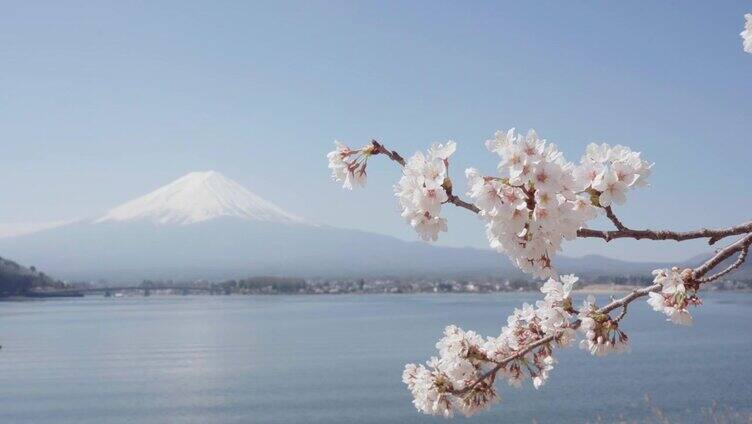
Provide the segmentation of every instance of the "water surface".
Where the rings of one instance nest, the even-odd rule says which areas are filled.
[[[0,423],[392,423],[428,423],[446,421],[417,414],[400,379],[404,363],[428,359],[444,326],[451,323],[495,335],[514,306],[538,298],[533,294],[494,294],[488,295],[256,296],[208,297],[92,298],[0,303]],[[650,415],[643,397],[649,393],[655,405],[679,422],[700,422],[699,411],[715,400],[738,411],[752,412],[752,293],[705,294],[705,304],[695,312],[695,326],[686,328],[671,325],[639,300],[622,325],[632,338],[632,353],[596,359],[573,347],[560,353],[549,384],[537,392],[529,386],[519,390],[500,385],[503,403],[469,420],[477,423],[578,422],[620,416],[638,419]]]

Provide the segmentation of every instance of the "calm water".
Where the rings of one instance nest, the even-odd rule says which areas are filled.
[[[400,378],[404,362],[427,360],[444,325],[454,323],[495,335],[513,306],[536,297],[528,294],[500,295],[444,295],[209,297],[93,298],[0,304],[0,423],[425,423],[446,421],[416,414]],[[699,410],[716,400],[739,411],[752,411],[752,294],[729,293],[706,295],[706,304],[696,311],[696,324],[690,328],[673,327],[641,302],[630,310],[625,326],[634,343],[632,354],[595,359],[574,348],[562,352],[550,383],[541,390],[502,388],[503,403],[469,421],[480,423],[555,422],[582,422],[599,417],[647,417],[644,396],[649,393],[654,403],[680,422],[700,422]]]

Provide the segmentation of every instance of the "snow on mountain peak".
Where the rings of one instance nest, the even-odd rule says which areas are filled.
[[[169,224],[186,225],[222,217],[235,217],[248,220],[285,223],[300,223],[304,221],[252,193],[236,182],[215,171],[192,172],[150,193],[121,205],[109,211],[95,222],[113,222],[145,219],[160,224]]]

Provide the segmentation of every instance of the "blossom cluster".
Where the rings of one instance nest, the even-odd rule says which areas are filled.
[[[468,416],[480,411],[499,399],[494,384],[498,375],[506,379],[509,385],[519,387],[526,378],[530,378],[536,390],[546,382],[554,365],[553,346],[569,346],[575,338],[575,330],[570,318],[576,315],[572,307],[570,294],[577,277],[563,275],[560,281],[549,279],[540,290],[546,296],[534,306],[526,303],[510,315],[499,336],[484,338],[472,331],[465,331],[455,326],[449,326],[445,329],[444,336],[436,345],[440,355],[430,359],[425,365],[407,364],[403,374],[403,380],[414,397],[413,403],[418,410],[427,414],[449,417],[456,411]],[[538,343],[534,348],[529,347]]]
[[[752,13],[747,13],[749,14],[745,14],[745,28],[740,34],[743,40],[743,45],[744,51],[748,53],[752,53]]]
[[[539,138],[535,131],[531,130],[524,136],[511,129],[505,132],[497,132],[494,139],[486,141],[487,148],[501,157],[498,167],[500,176],[483,176],[474,168],[466,169],[466,175],[470,186],[468,194],[480,210],[479,216],[486,221],[486,233],[491,247],[509,256],[513,263],[523,271],[544,278],[557,275],[551,261],[563,241],[576,238],[578,229],[597,216],[600,209],[615,203],[622,204],[629,189],[646,185],[652,165],[640,158],[640,154],[626,147],[590,144],[578,167],[567,161],[556,145]]]
[[[604,356],[610,353],[620,353],[629,352],[628,337],[619,327],[618,321],[611,318],[609,314],[599,313],[594,298],[591,294],[585,300],[579,312],[580,324],[579,330],[586,336],[580,341],[580,348],[588,351],[595,356]]]
[[[540,138],[533,129],[524,136],[511,129],[505,132],[497,132],[494,139],[486,141],[487,148],[500,156],[499,176],[484,176],[475,168],[465,170],[470,186],[468,194],[479,209],[479,215],[486,223],[486,233],[491,247],[506,255],[523,271],[544,279],[557,276],[552,260],[564,240],[577,238],[577,231],[602,210],[616,204],[624,203],[627,190],[646,185],[652,164],[641,159],[640,154],[620,145],[590,144],[578,165],[567,161],[556,145]],[[441,216],[442,205],[452,200],[452,184],[448,174],[448,160],[457,147],[451,140],[445,144],[433,144],[426,153],[418,152],[404,163],[402,177],[393,189],[401,207],[401,214],[424,241],[436,241],[440,232],[447,232],[447,220]],[[356,151],[336,141],[337,149],[327,154],[332,175],[348,189],[365,184],[368,157],[380,151],[374,142]]]
[[[656,312],[661,312],[667,316],[667,320],[680,325],[691,325],[692,321],[692,317],[687,308],[691,305],[697,306],[702,304],[701,300],[697,295],[697,288],[695,285],[684,283],[688,276],[687,271],[683,272],[675,267],[671,269],[658,269],[653,271],[654,279],[654,283],[662,284],[660,292],[653,292],[649,293],[648,303]]]
[[[448,177],[448,159],[456,149],[456,145],[452,140],[444,144],[435,143],[431,146],[426,154],[418,152],[408,159],[405,164],[402,177],[394,187],[395,196],[398,198],[401,209],[401,214],[424,241],[437,241],[439,232],[447,232],[447,224],[446,219],[440,216],[442,205],[450,199],[447,191]]]
[[[371,143],[361,149],[353,150],[339,141],[335,141],[336,149],[327,154],[329,168],[332,172],[332,178],[343,183],[343,188],[351,190],[355,187],[364,186],[366,181],[366,170],[368,158],[375,152],[375,146]]]
[[[576,168],[575,175],[577,186],[597,196],[597,206],[607,207],[614,203],[622,205],[626,200],[626,193],[629,189],[646,186],[648,183],[647,179],[651,172],[652,164],[640,158],[640,152],[634,152],[627,147],[619,145],[614,146],[604,143],[599,145],[592,143],[587,146],[586,151],[581,160],[580,166]]]

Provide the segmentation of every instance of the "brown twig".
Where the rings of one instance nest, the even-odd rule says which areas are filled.
[[[577,235],[581,238],[600,238],[608,242],[609,241],[620,238],[625,238],[657,240],[668,240],[681,241],[704,238],[708,238],[711,245],[723,238],[731,236],[744,234],[752,232],[752,222],[748,222],[737,226],[719,229],[702,229],[691,231],[682,232],[663,230],[635,230],[625,227],[621,230],[607,231],[583,228],[578,230]]]
[[[405,160],[400,154],[395,151],[390,150],[385,147],[376,140],[370,140],[374,148],[374,154],[383,154],[400,165],[404,167],[405,165]]]
[[[749,245],[746,245],[740,252],[738,257],[736,261],[725,269],[711,276],[707,277],[700,278],[698,282],[704,283],[708,282],[713,281],[731,272],[742,265],[745,261],[749,249]]]
[[[628,304],[624,304],[620,313],[615,320],[617,322],[621,321],[626,315],[628,310],[627,305],[628,307]]]
[[[628,230],[627,227],[622,224],[622,223],[614,213],[611,207],[612,206],[608,206],[603,208],[605,211],[608,218],[615,226],[618,230],[623,231]]]
[[[693,270],[693,275],[696,280],[700,282],[705,282],[714,280],[740,266],[746,258],[747,252],[752,242],[752,234],[748,234],[735,242],[720,250],[711,258],[699,267]],[[737,252],[741,252],[736,262],[723,271],[704,280],[702,277],[726,259]]]
[[[477,214],[481,211],[477,206],[471,203],[465,201],[453,194],[447,196],[449,198],[448,202],[460,207],[464,208],[468,210]]]

